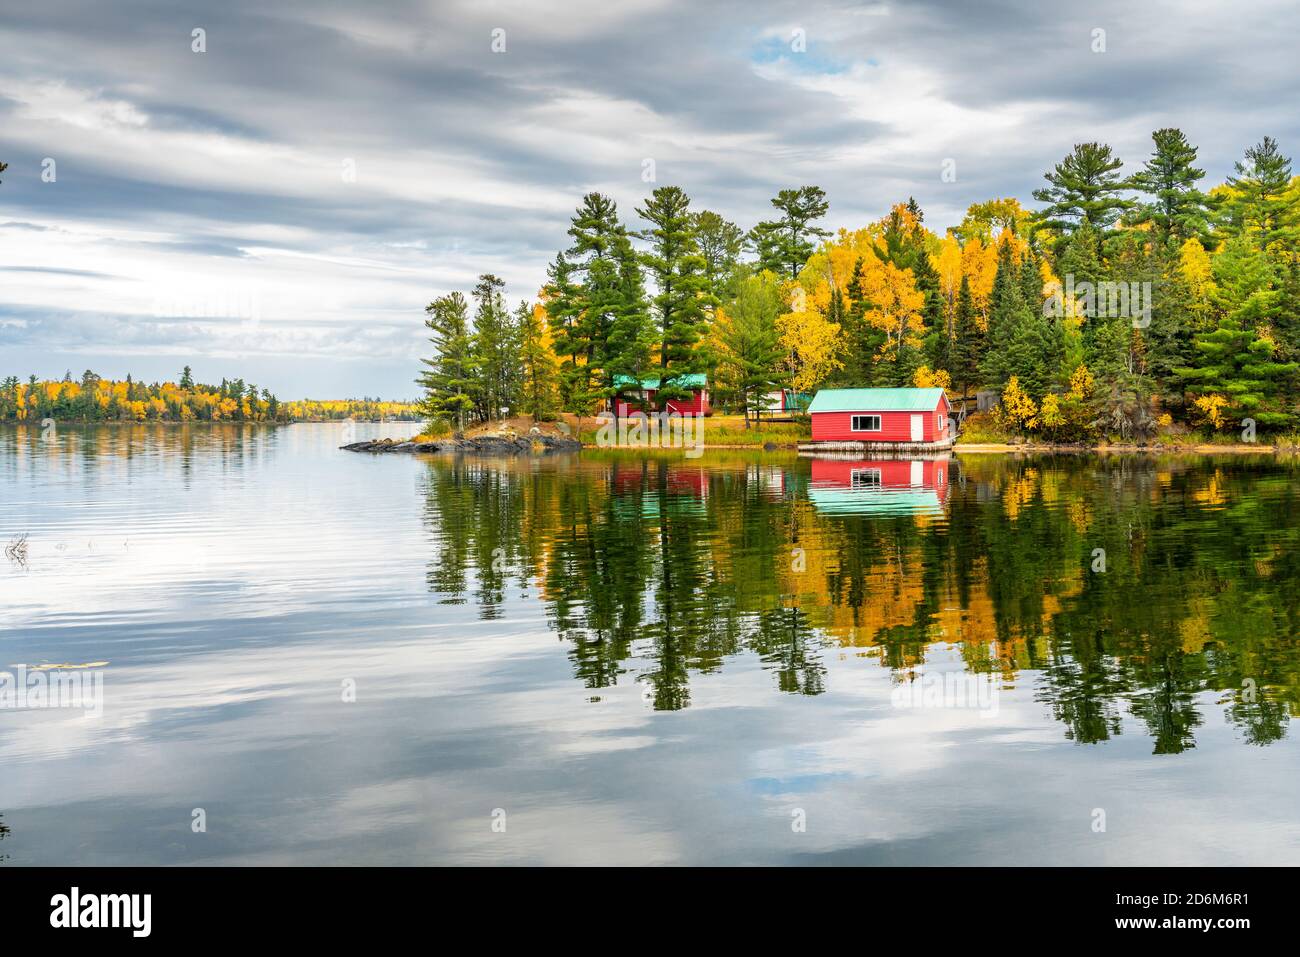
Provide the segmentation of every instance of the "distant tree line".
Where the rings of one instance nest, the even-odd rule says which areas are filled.
[[[635,396],[643,379],[658,379],[657,407],[687,394],[684,377],[705,372],[715,406],[752,416],[769,392],[839,386],[944,386],[960,407],[980,389],[999,395],[995,416],[1005,429],[1065,440],[1110,435],[1134,440],[1175,425],[1213,431],[1293,429],[1300,376],[1300,180],[1272,137],[1248,149],[1227,181],[1205,192],[1194,146],[1175,128],[1155,131],[1151,156],[1130,175],[1105,143],[1080,143],[1047,174],[1031,211],[1013,197],[972,204],[960,224],[936,235],[915,200],[899,203],[877,222],[833,235],[820,226],[829,209],[824,192],[814,185],[782,190],[772,200],[774,216],[746,230],[711,210],[695,211],[679,186],[657,187],[637,210],[638,229],[624,223],[612,198],[588,193],[570,219],[570,245],[555,256],[537,301],[506,308],[503,281],[485,274],[469,296],[452,291],[426,309],[433,348],[420,378],[422,415],[458,427],[511,415],[590,414],[621,396]]]
[[[415,405],[367,398],[359,400],[309,400],[282,402],[273,394],[241,379],[222,379],[220,386],[195,383],[190,367],[186,365],[177,382],[143,383],[128,375],[125,380],[107,380],[88,370],[77,380],[68,371],[61,380],[40,380],[34,375],[24,382],[13,376],[0,381],[0,421],[38,422],[49,417],[57,421],[202,421],[279,422],[351,419],[417,418]]]

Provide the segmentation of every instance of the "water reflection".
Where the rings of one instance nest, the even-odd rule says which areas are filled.
[[[1300,599],[1294,466],[1271,460],[1099,457],[843,460],[713,453],[704,461],[588,453],[566,459],[431,459],[425,464],[425,516],[435,544],[426,579],[440,602],[473,604],[483,620],[500,617],[514,592],[541,599],[550,627],[565,641],[575,679],[593,691],[636,680],[659,711],[689,707],[693,680],[722,670],[735,655],[756,655],[780,691],[816,696],[825,690],[826,657],[854,649],[904,680],[940,648],[957,647],[967,671],[997,675],[1007,688],[1028,682],[1071,740],[1092,745],[1120,734],[1124,712],[1140,720],[1159,755],[1188,750],[1214,701],[1249,744],[1267,744],[1283,737],[1300,701]]]
[[[811,464],[811,482],[808,493],[810,501],[824,514],[888,515],[892,514],[942,516],[946,502],[951,463],[950,456],[902,459],[839,457],[825,455],[813,457]]]

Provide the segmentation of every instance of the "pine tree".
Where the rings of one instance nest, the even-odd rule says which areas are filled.
[[[563,252],[559,253],[548,270],[549,280],[543,291],[554,350],[560,361],[559,383],[562,407],[569,411],[585,411],[592,401],[590,376],[591,368],[587,363],[587,357],[593,348],[583,321],[583,299],[575,275],[575,269]]]
[[[625,393],[640,393],[641,383],[651,374],[653,353],[658,341],[644,287],[644,278],[640,262],[630,242],[625,238],[617,250],[619,283],[616,309],[607,340],[604,363],[611,387],[611,396],[616,400]],[[611,404],[617,415],[619,404],[615,401]]]
[[[1238,194],[1228,203],[1228,221],[1231,227],[1254,235],[1258,249],[1265,249],[1292,227],[1300,192],[1289,190],[1291,178],[1291,159],[1281,154],[1276,141],[1266,136],[1261,143],[1246,150],[1244,162],[1235,163],[1236,176],[1228,177],[1227,184]]]
[[[860,257],[855,262],[846,290],[847,304],[843,309],[843,336],[845,345],[844,364],[835,379],[835,383],[854,388],[871,387],[880,384],[880,372],[876,357],[886,341],[886,332],[868,322],[866,316],[869,305],[865,289],[864,263]]]
[[[476,308],[474,323],[473,349],[476,384],[476,397],[481,418],[489,421],[511,413],[516,397],[514,387],[518,374],[518,353],[517,332],[504,301],[504,281],[492,274],[482,274],[473,291]]]
[[[655,189],[638,214],[652,225],[639,235],[651,247],[640,259],[656,281],[657,292],[652,301],[660,332],[659,388],[655,396],[661,410],[672,400],[690,398],[691,392],[680,383],[683,376],[703,371],[698,345],[705,323],[703,295],[705,290],[704,263],[693,234],[688,197],[679,187],[667,186]]]
[[[1218,396],[1230,421],[1248,417],[1265,426],[1281,427],[1291,425],[1296,419],[1282,401],[1286,383],[1300,371],[1300,364],[1275,361],[1276,344],[1268,337],[1260,335],[1231,318],[1223,318],[1215,331],[1196,337],[1195,346],[1199,357],[1192,367],[1176,370],[1192,391],[1203,400]],[[1204,409],[1212,407],[1202,401],[1199,405]]]
[[[704,210],[692,215],[692,225],[704,264],[705,287],[710,299],[707,307],[711,310],[729,298],[728,291],[736,279],[741,255],[745,245],[745,233],[740,227],[713,211]]]
[[[976,313],[968,277],[963,276],[957,300],[955,312],[950,373],[954,384],[960,386],[960,395],[964,398],[969,395],[970,386],[977,382],[982,359],[981,342],[981,332],[976,320]]]
[[[1141,171],[1134,174],[1129,181],[1131,188],[1151,196],[1150,201],[1137,205],[1127,218],[1133,224],[1150,223],[1163,244],[1182,243],[1193,237],[1203,237],[1209,228],[1209,198],[1195,186],[1205,175],[1205,171],[1192,165],[1197,157],[1197,149],[1189,143],[1180,129],[1164,128],[1153,132],[1154,152]]]
[[[827,214],[828,206],[824,191],[818,186],[805,186],[797,189],[782,189],[770,203],[784,214],[777,220],[760,222],[748,235],[757,253],[756,270],[767,270],[791,280],[796,279],[816,247],[813,241],[830,235],[828,231],[812,224]]]
[[[1123,160],[1113,155],[1109,145],[1093,142],[1076,144],[1073,151],[1044,176],[1050,185],[1033,191],[1034,199],[1049,205],[1037,215],[1039,223],[1067,235],[1086,224],[1096,230],[1098,238],[1132,203],[1119,195],[1126,185],[1119,175]]]
[[[1010,345],[1018,324],[1025,320],[1026,307],[1021,292],[1021,279],[1011,242],[1004,242],[999,245],[997,269],[990,298],[987,338],[988,346],[981,365],[982,379],[990,385],[1000,386],[1008,380],[1010,373],[1007,358]]]
[[[192,375],[191,367],[187,365],[183,369],[179,383],[179,388],[186,390],[190,390],[194,388],[194,382]]]
[[[425,393],[420,403],[420,411],[427,419],[453,422],[458,430],[464,430],[469,412],[475,405],[478,382],[478,372],[474,351],[474,338],[470,330],[468,303],[460,292],[452,292],[433,301],[426,309],[427,318],[425,324],[433,332],[430,341],[434,347],[434,358],[420,360],[428,367],[417,381]]]

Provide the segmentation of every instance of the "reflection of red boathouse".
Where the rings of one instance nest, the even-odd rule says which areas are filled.
[[[845,512],[933,514],[942,513],[947,498],[951,461],[947,457],[904,459],[848,459],[816,457],[812,459],[809,493],[810,498],[821,510]]]
[[[664,473],[664,488],[670,495],[687,495],[701,499],[707,498],[708,488],[708,474],[705,468],[673,465],[667,467]],[[613,475],[613,487],[615,492],[620,495],[639,490],[656,491],[661,473],[659,464],[651,462],[644,471],[641,467],[629,468],[615,468]]]

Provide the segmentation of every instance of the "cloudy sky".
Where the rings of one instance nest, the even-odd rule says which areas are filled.
[[[1300,70],[1296,69],[1297,19],[1289,1],[1048,4],[1038,0],[709,4],[639,0],[394,0],[382,3],[126,0],[110,4],[45,0],[0,13],[0,211],[0,374],[55,376],[89,367],[109,377],[171,378],[186,363],[205,381],[240,375],[287,397],[410,396],[424,345],[423,306],[488,270],[506,278],[511,299],[535,296],[581,194],[595,189],[612,195],[634,228],[635,209],[652,185],[680,184],[694,199],[747,227],[768,213],[778,188],[817,183],[829,193],[831,227],[864,225],[910,194],[937,231],[957,222],[968,203],[1007,194],[1028,200],[1044,172],[1079,140],[1107,140],[1131,166],[1148,153],[1150,130],[1173,124],[1188,132],[1212,181],[1222,180],[1246,146],[1272,134],[1290,156],[1300,152]],[[201,27],[207,49],[192,50]],[[655,184],[642,180],[652,159]]]

